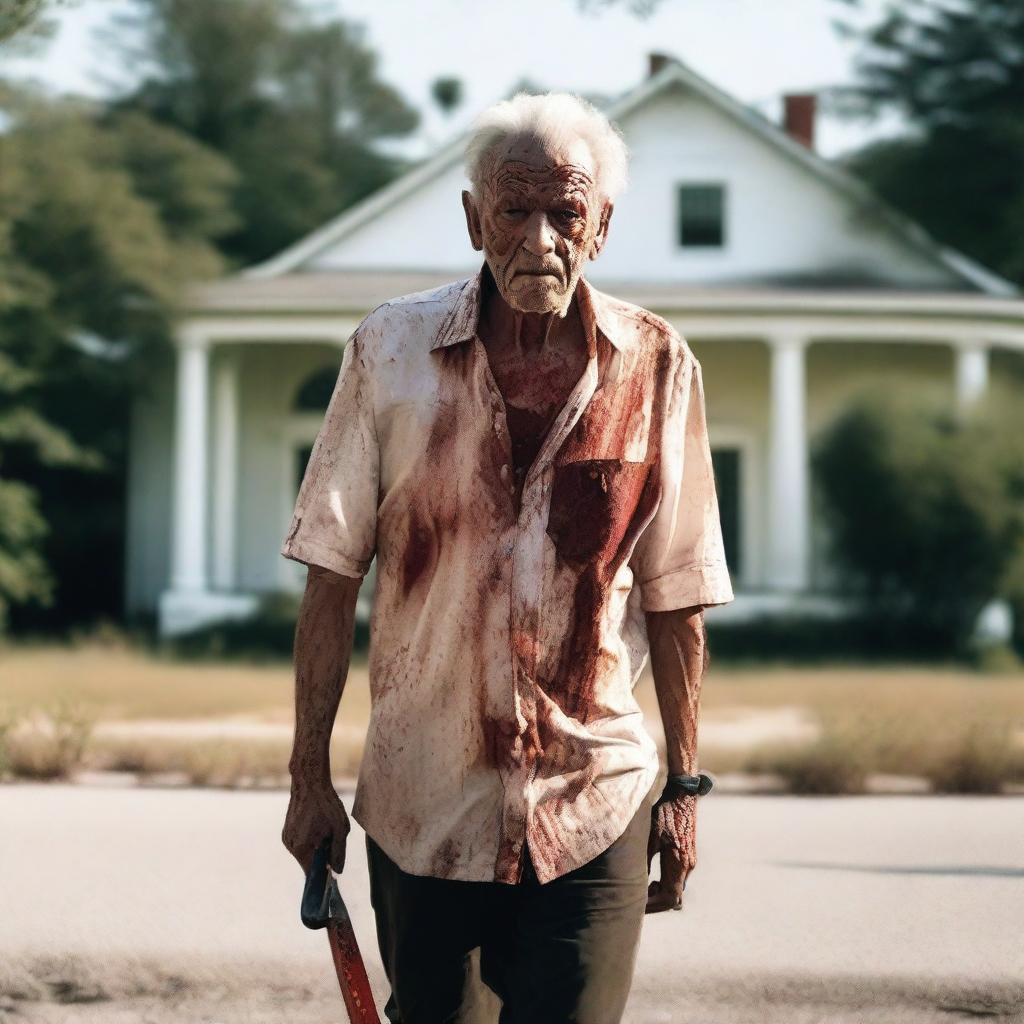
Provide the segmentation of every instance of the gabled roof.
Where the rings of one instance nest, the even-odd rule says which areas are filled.
[[[793,161],[800,164],[860,206],[867,206],[900,238],[921,254],[941,264],[959,279],[990,295],[1019,295],[1018,288],[969,257],[936,241],[918,224],[884,202],[863,183],[796,140],[763,115],[741,103],[679,61],[671,61],[605,109],[606,115],[616,123],[672,87],[683,87],[706,99],[714,107],[758,136]],[[241,276],[263,278],[286,273],[318,254],[461,161],[469,130],[450,141],[430,158],[296,242],[272,258],[241,271]]]

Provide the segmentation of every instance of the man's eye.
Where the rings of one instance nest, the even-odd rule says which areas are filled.
[[[570,209],[565,209],[558,212],[559,217],[566,220],[572,220],[579,219],[580,215],[576,210]]]
[[[505,215],[510,216],[516,217],[522,215],[525,211],[519,208],[508,208],[504,210]]]

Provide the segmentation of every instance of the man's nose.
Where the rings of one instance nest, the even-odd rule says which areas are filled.
[[[534,211],[528,218],[525,228],[524,247],[534,255],[541,256],[555,251],[555,232],[545,212],[541,211]]]

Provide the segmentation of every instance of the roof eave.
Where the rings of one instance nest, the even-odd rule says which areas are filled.
[[[690,88],[719,109],[858,202],[870,205],[904,241],[951,272],[955,276],[986,294],[1018,297],[1020,288],[964,254],[936,241],[920,226],[879,198],[866,185],[791,137],[763,115],[747,107],[680,62],[672,62],[612,103],[605,112],[613,120],[620,120],[674,83]],[[435,155],[264,262],[240,271],[240,276],[264,278],[288,272],[342,238],[413,191],[442,174],[460,160],[469,131],[464,131],[447,143]]]

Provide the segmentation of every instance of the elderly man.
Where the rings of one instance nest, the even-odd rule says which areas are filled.
[[[374,555],[378,564],[370,643],[371,718],[352,814],[365,830],[380,948],[392,990],[386,1013],[403,1024],[471,1019],[479,990],[471,964],[502,1002],[501,1022],[619,1022],[629,989],[644,912],[678,908],[695,856],[696,733],[701,681],[708,660],[702,608],[731,600],[706,428],[701,368],[684,339],[664,319],[593,289],[581,272],[606,244],[614,200],[626,178],[626,146],[602,114],[574,96],[519,94],[479,117],[465,152],[472,190],[461,193],[469,236],[485,261],[474,277],[383,303],[352,333],[281,553],[310,567],[295,642],[296,729],[284,842],[304,867],[323,836],[332,835],[331,864],[341,871],[350,822],[330,780],[329,741],[349,662],[357,588]],[[666,739],[669,781],[654,799],[660,761],[632,691],[649,652]],[[660,854],[660,879],[647,885],[653,855]]]

